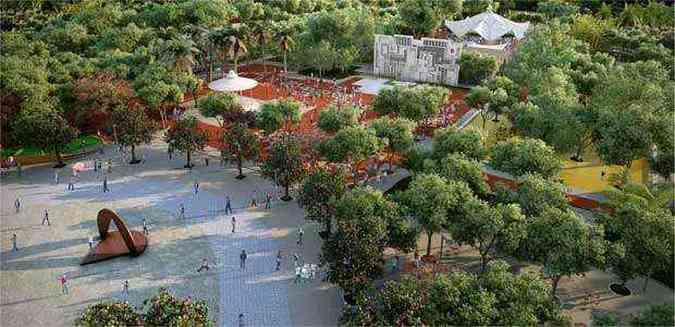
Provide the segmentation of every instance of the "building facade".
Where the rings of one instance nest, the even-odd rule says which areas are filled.
[[[374,60],[373,70],[376,75],[388,77],[407,82],[422,82],[449,85],[457,85],[459,70],[458,60],[462,49],[462,43],[446,39],[423,38],[418,41],[411,36],[401,35],[379,35],[375,35]]]

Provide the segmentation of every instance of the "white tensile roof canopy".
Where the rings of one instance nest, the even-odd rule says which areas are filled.
[[[479,35],[487,41],[497,41],[507,34],[513,34],[518,39],[523,38],[529,27],[529,22],[521,23],[513,22],[489,10],[480,14],[458,21],[446,21],[446,26],[456,37],[462,37],[468,33],[475,33]]]
[[[208,85],[210,89],[217,91],[226,92],[234,92],[247,90],[255,87],[259,83],[255,80],[238,76],[234,71],[229,71],[226,77],[212,82]]]

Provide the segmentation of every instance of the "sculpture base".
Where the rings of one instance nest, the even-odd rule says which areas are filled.
[[[137,256],[143,253],[147,246],[147,238],[142,232],[136,231],[129,231],[134,241],[135,251],[130,251],[125,243],[121,233],[118,231],[110,231],[105,239],[101,242],[83,258],[80,264],[83,265],[89,264],[125,255]]]

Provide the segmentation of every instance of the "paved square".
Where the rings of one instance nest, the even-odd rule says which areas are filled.
[[[112,147],[107,147],[104,158],[113,157],[113,171],[107,176],[111,193],[103,193],[100,173],[92,170],[79,173],[74,191],[65,191],[71,172],[64,170],[60,173],[61,184],[54,184],[53,168],[45,167],[27,169],[21,178],[12,175],[2,180],[0,221],[2,242],[0,319],[3,326],[70,326],[86,306],[104,300],[126,300],[121,288],[124,281],[129,280],[130,289],[128,301],[140,309],[143,300],[156,293],[160,286],[168,287],[174,294],[207,300],[211,315],[218,325],[234,326],[240,312],[245,314],[247,324],[253,326],[321,325],[336,324],[340,306],[335,288],[317,281],[305,286],[295,286],[291,253],[298,251],[310,262],[317,262],[319,245],[314,226],[305,225],[307,242],[301,250],[294,243],[297,227],[305,223],[296,202],[275,204],[272,210],[244,208],[255,189],[262,199],[264,192],[274,189],[272,185],[252,172],[242,181],[234,179],[235,172],[217,165],[218,159],[212,158],[210,167],[204,167],[202,161],[191,173],[179,168],[184,164],[182,157],[167,160],[165,143],[157,141],[139,152],[145,151],[147,163],[127,166]],[[137,258],[123,257],[86,266],[79,266],[80,259],[89,251],[88,240],[90,236],[97,237],[96,214],[101,208],[109,208],[117,212],[132,230],[142,230],[142,219],[146,218],[150,225],[149,246],[144,254]],[[225,193],[231,197],[237,220],[237,233],[231,233],[230,215],[223,214]],[[71,293],[63,296],[57,278],[63,273],[68,277]],[[249,253],[245,272],[239,269],[239,254],[243,248]],[[282,250],[284,257],[281,271],[275,271],[277,250]],[[200,273],[196,271],[204,257],[208,259],[212,269]],[[50,226],[40,225],[45,208],[49,211]],[[11,236],[17,234],[19,252],[12,252]],[[19,197],[23,204],[20,213],[14,213],[14,200]],[[181,203],[186,207],[186,219],[179,218],[178,209]],[[199,194],[193,194],[194,182],[201,184]]]

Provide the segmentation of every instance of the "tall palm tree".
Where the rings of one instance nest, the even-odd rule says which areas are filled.
[[[238,59],[240,55],[249,52],[245,44],[245,39],[248,32],[247,26],[244,24],[233,24],[230,30],[229,41],[229,52],[234,61],[234,71],[237,72],[238,70]]]
[[[265,48],[269,40],[269,30],[266,24],[263,22],[261,23],[257,23],[254,28],[253,35],[255,39],[258,46],[260,47],[263,60],[264,71],[266,74],[266,67],[264,64],[265,52]]]
[[[192,34],[193,38],[196,42],[197,46],[200,50],[200,54],[198,57],[198,61],[201,66],[207,70],[207,78],[208,82],[212,82],[213,66],[213,59],[214,45],[210,37],[211,30],[207,28],[199,26],[196,26],[194,31]]]
[[[242,24],[234,24],[230,27],[221,28],[212,32],[209,37],[215,45],[221,49],[221,55],[223,59],[228,56],[234,60],[234,70],[237,71],[238,65],[238,59],[240,55],[248,52],[245,42],[246,30],[246,26]]]
[[[295,42],[290,35],[291,34],[287,31],[282,31],[277,34],[276,38],[278,42],[279,46],[283,53],[284,74],[288,74],[287,65],[287,54],[290,49],[291,49]]]
[[[200,50],[195,46],[195,42],[185,36],[179,36],[179,37],[164,41],[160,46],[160,61],[163,63],[173,67],[180,71],[184,71],[190,73],[192,72],[192,67],[196,64],[195,55],[200,54]]]

